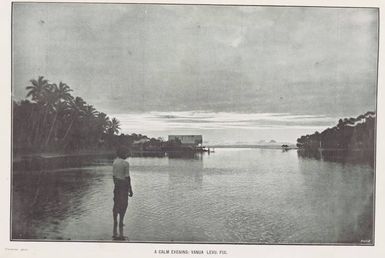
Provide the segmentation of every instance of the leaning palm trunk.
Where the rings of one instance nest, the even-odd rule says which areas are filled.
[[[67,129],[63,138],[63,142],[65,143],[67,137],[73,125],[75,119],[72,119],[72,120],[68,128]]]
[[[32,142],[34,146],[38,145],[40,133],[40,130],[42,126],[41,127],[42,121],[41,116],[41,112],[38,112],[37,115],[36,124],[35,122],[35,127],[32,139]]]
[[[45,144],[45,146],[47,146],[50,140],[53,130],[54,129],[57,118],[58,112],[55,112],[55,114],[52,125],[49,131]]]
[[[32,124],[29,126],[30,130],[25,132],[27,144],[28,147],[32,147],[33,146],[34,138],[35,133],[38,122],[35,113],[36,115],[36,111],[34,110],[32,110],[30,115],[28,119],[28,123]]]
[[[35,144],[39,145],[43,137],[44,126],[45,124],[48,113],[48,107],[46,106],[44,110],[44,115],[43,120],[37,127],[37,128],[34,141]]]

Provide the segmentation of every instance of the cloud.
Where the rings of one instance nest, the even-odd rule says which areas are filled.
[[[226,6],[115,4],[90,4],[14,3],[13,45],[14,93],[17,98],[25,97],[25,87],[30,79],[43,75],[54,82],[64,81],[74,89],[74,94],[84,97],[87,101],[106,113],[201,110],[215,112],[281,113],[285,112],[317,115],[321,114],[344,116],[357,115],[375,108],[377,65],[377,10],[368,8],[307,8],[293,7]]]
[[[122,133],[128,134],[135,133],[139,133],[153,137],[162,137],[166,139],[169,134],[199,134],[203,135],[205,143],[216,144],[230,144],[242,142],[251,144],[256,143],[261,140],[269,140],[274,139],[278,141],[295,143],[296,139],[302,135],[313,133],[316,131],[320,132],[328,127],[334,126],[338,122],[338,118],[322,115],[304,115],[285,113],[256,113],[252,114],[248,113],[222,112],[186,111],[158,112],[146,112],[121,114],[112,114],[111,117],[116,117],[121,123]]]
[[[210,112],[191,111],[187,112],[158,112],[140,113],[116,114],[110,115],[119,119],[122,125],[123,132],[136,131],[140,131],[146,128],[150,128],[154,131],[163,131],[179,129],[197,129],[208,130],[243,129],[260,129],[271,128],[273,129],[294,128],[298,129],[303,128],[315,128],[331,126],[335,124],[338,118],[324,116],[322,115],[295,115],[284,113],[256,113],[252,114],[244,113]]]

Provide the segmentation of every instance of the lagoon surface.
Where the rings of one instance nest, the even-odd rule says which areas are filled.
[[[284,151],[277,149],[231,149],[221,148],[212,153],[182,158],[156,157],[137,157],[129,158],[134,195],[129,201],[124,230],[127,240],[132,242],[181,241],[195,242],[274,243],[372,243],[373,221],[373,192],[374,170],[368,165],[333,162],[302,157],[298,155],[296,150]],[[113,197],[112,160],[104,159],[85,167],[38,171],[14,171],[13,184],[12,239],[61,240],[112,240],[113,225],[112,216]]]

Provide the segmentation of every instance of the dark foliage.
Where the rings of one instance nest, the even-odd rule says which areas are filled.
[[[95,148],[108,149],[118,142],[117,135],[120,129],[120,124],[118,120],[114,118],[110,119],[105,113],[97,111],[92,105],[88,104],[80,97],[75,97],[71,95],[72,89],[66,84],[62,82],[58,84],[51,83],[41,76],[36,80],[31,80],[31,85],[26,87],[27,93],[27,99],[17,102],[13,102],[13,142],[14,150],[24,152],[55,151],[67,151],[65,152],[77,151],[86,149],[90,150]]]
[[[52,84],[41,75],[37,80],[33,79],[30,81],[31,85],[26,87],[27,92],[26,99],[18,102],[13,101],[13,147],[14,153],[37,153],[45,151],[70,153],[82,151],[89,152],[114,151],[118,148],[123,146],[131,151],[163,151],[164,149],[177,147],[178,143],[170,142],[165,142],[160,138],[149,138],[144,135],[134,133],[130,135],[120,134],[120,122],[115,118],[110,119],[105,113],[96,110],[93,106],[89,104],[82,98],[71,95],[72,89],[66,84],[61,81],[58,85]]]
[[[324,149],[369,150],[374,150],[375,144],[375,132],[376,114],[373,112],[368,112],[363,115],[361,115],[356,118],[350,118],[340,119],[337,125],[331,128],[328,128],[321,133],[317,132],[311,135],[302,136],[297,139],[297,146],[302,149],[312,150],[316,150],[320,148]]]

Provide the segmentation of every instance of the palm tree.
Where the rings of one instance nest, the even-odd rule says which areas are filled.
[[[87,121],[91,121],[96,118],[96,117],[98,113],[95,108],[91,105],[85,105],[83,109],[84,113],[84,117]]]
[[[116,118],[112,118],[112,119],[109,123],[108,133],[112,135],[113,134],[118,134],[120,130],[120,123]]]
[[[81,129],[81,133],[86,136],[84,139],[86,144],[91,145],[97,142],[100,133],[98,132],[100,131],[98,127],[97,117],[98,113],[95,108],[91,105],[85,105],[83,111],[82,124]]]
[[[39,76],[37,80],[33,79],[30,80],[30,81],[32,85],[26,87],[26,88],[28,91],[27,95],[26,96],[27,98],[31,97],[31,100],[38,103],[42,102],[44,100],[44,96],[49,88],[49,85],[48,80],[44,79],[44,77],[43,76]]]
[[[51,132],[52,127],[51,125],[51,129],[47,132],[49,126],[47,122],[47,117],[49,114],[56,113],[56,105],[60,100],[57,89],[57,85],[52,83],[44,96],[44,104],[45,102],[44,109],[44,115],[41,132],[40,139],[42,139],[46,133],[48,133],[44,146],[46,145],[49,140]],[[56,114],[54,117],[54,123],[56,119]]]
[[[74,91],[65,83],[61,82],[60,82],[58,87],[57,88],[57,92],[59,96],[62,101],[66,101],[68,102],[72,100],[73,98],[73,97],[70,92]]]
[[[99,129],[100,129],[102,133],[105,133],[107,131],[109,124],[110,123],[109,118],[105,113],[101,112],[97,114],[97,125]]]
[[[52,89],[54,93],[53,100],[53,106],[52,106],[55,113],[51,127],[50,131],[47,138],[46,144],[48,144],[51,136],[52,130],[53,130],[57,120],[57,118],[60,114],[60,120],[63,120],[64,116],[69,114],[70,108],[69,109],[70,103],[74,98],[70,93],[72,90],[66,83],[60,82],[58,87],[56,84],[52,84]]]
[[[25,87],[28,92],[26,96],[28,98],[30,97],[32,101],[39,105],[35,109],[31,111],[32,113],[31,117],[32,117],[31,141],[33,143],[39,141],[40,130],[42,122],[41,120],[42,114],[44,110],[43,106],[46,99],[45,95],[49,90],[50,86],[48,82],[43,76],[39,76],[37,80],[33,79],[30,80],[31,84],[32,85]]]
[[[55,114],[46,140],[45,145],[48,145],[59,113],[64,111],[68,108],[68,104],[73,98],[73,97],[70,93],[72,90],[67,84],[60,82],[58,87],[56,84],[52,84],[51,90],[50,91],[48,95],[50,95],[47,102],[48,106],[54,113]]]
[[[76,98],[70,101],[68,106],[71,111],[69,117],[69,118],[71,121],[65,133],[63,138],[63,142],[65,142],[68,135],[75,121],[77,121],[81,119],[83,115],[84,111],[84,107],[86,104],[86,102],[80,97],[76,97]]]
[[[72,89],[66,84],[62,82],[58,84],[52,83],[40,76],[36,79],[30,79],[31,85],[27,86],[26,102],[14,103],[14,126],[18,126],[13,132],[18,135],[15,139],[20,146],[28,146],[37,148],[33,146],[48,147],[54,137],[60,140],[64,148],[71,147],[71,149],[88,146],[98,143],[103,137],[107,137],[109,143],[106,146],[114,144],[117,139],[114,135],[119,133],[120,129],[120,122],[115,118],[110,119],[105,113],[97,111],[92,105],[88,105],[82,98],[78,97],[74,98],[71,94]],[[60,147],[56,145],[52,147]]]

